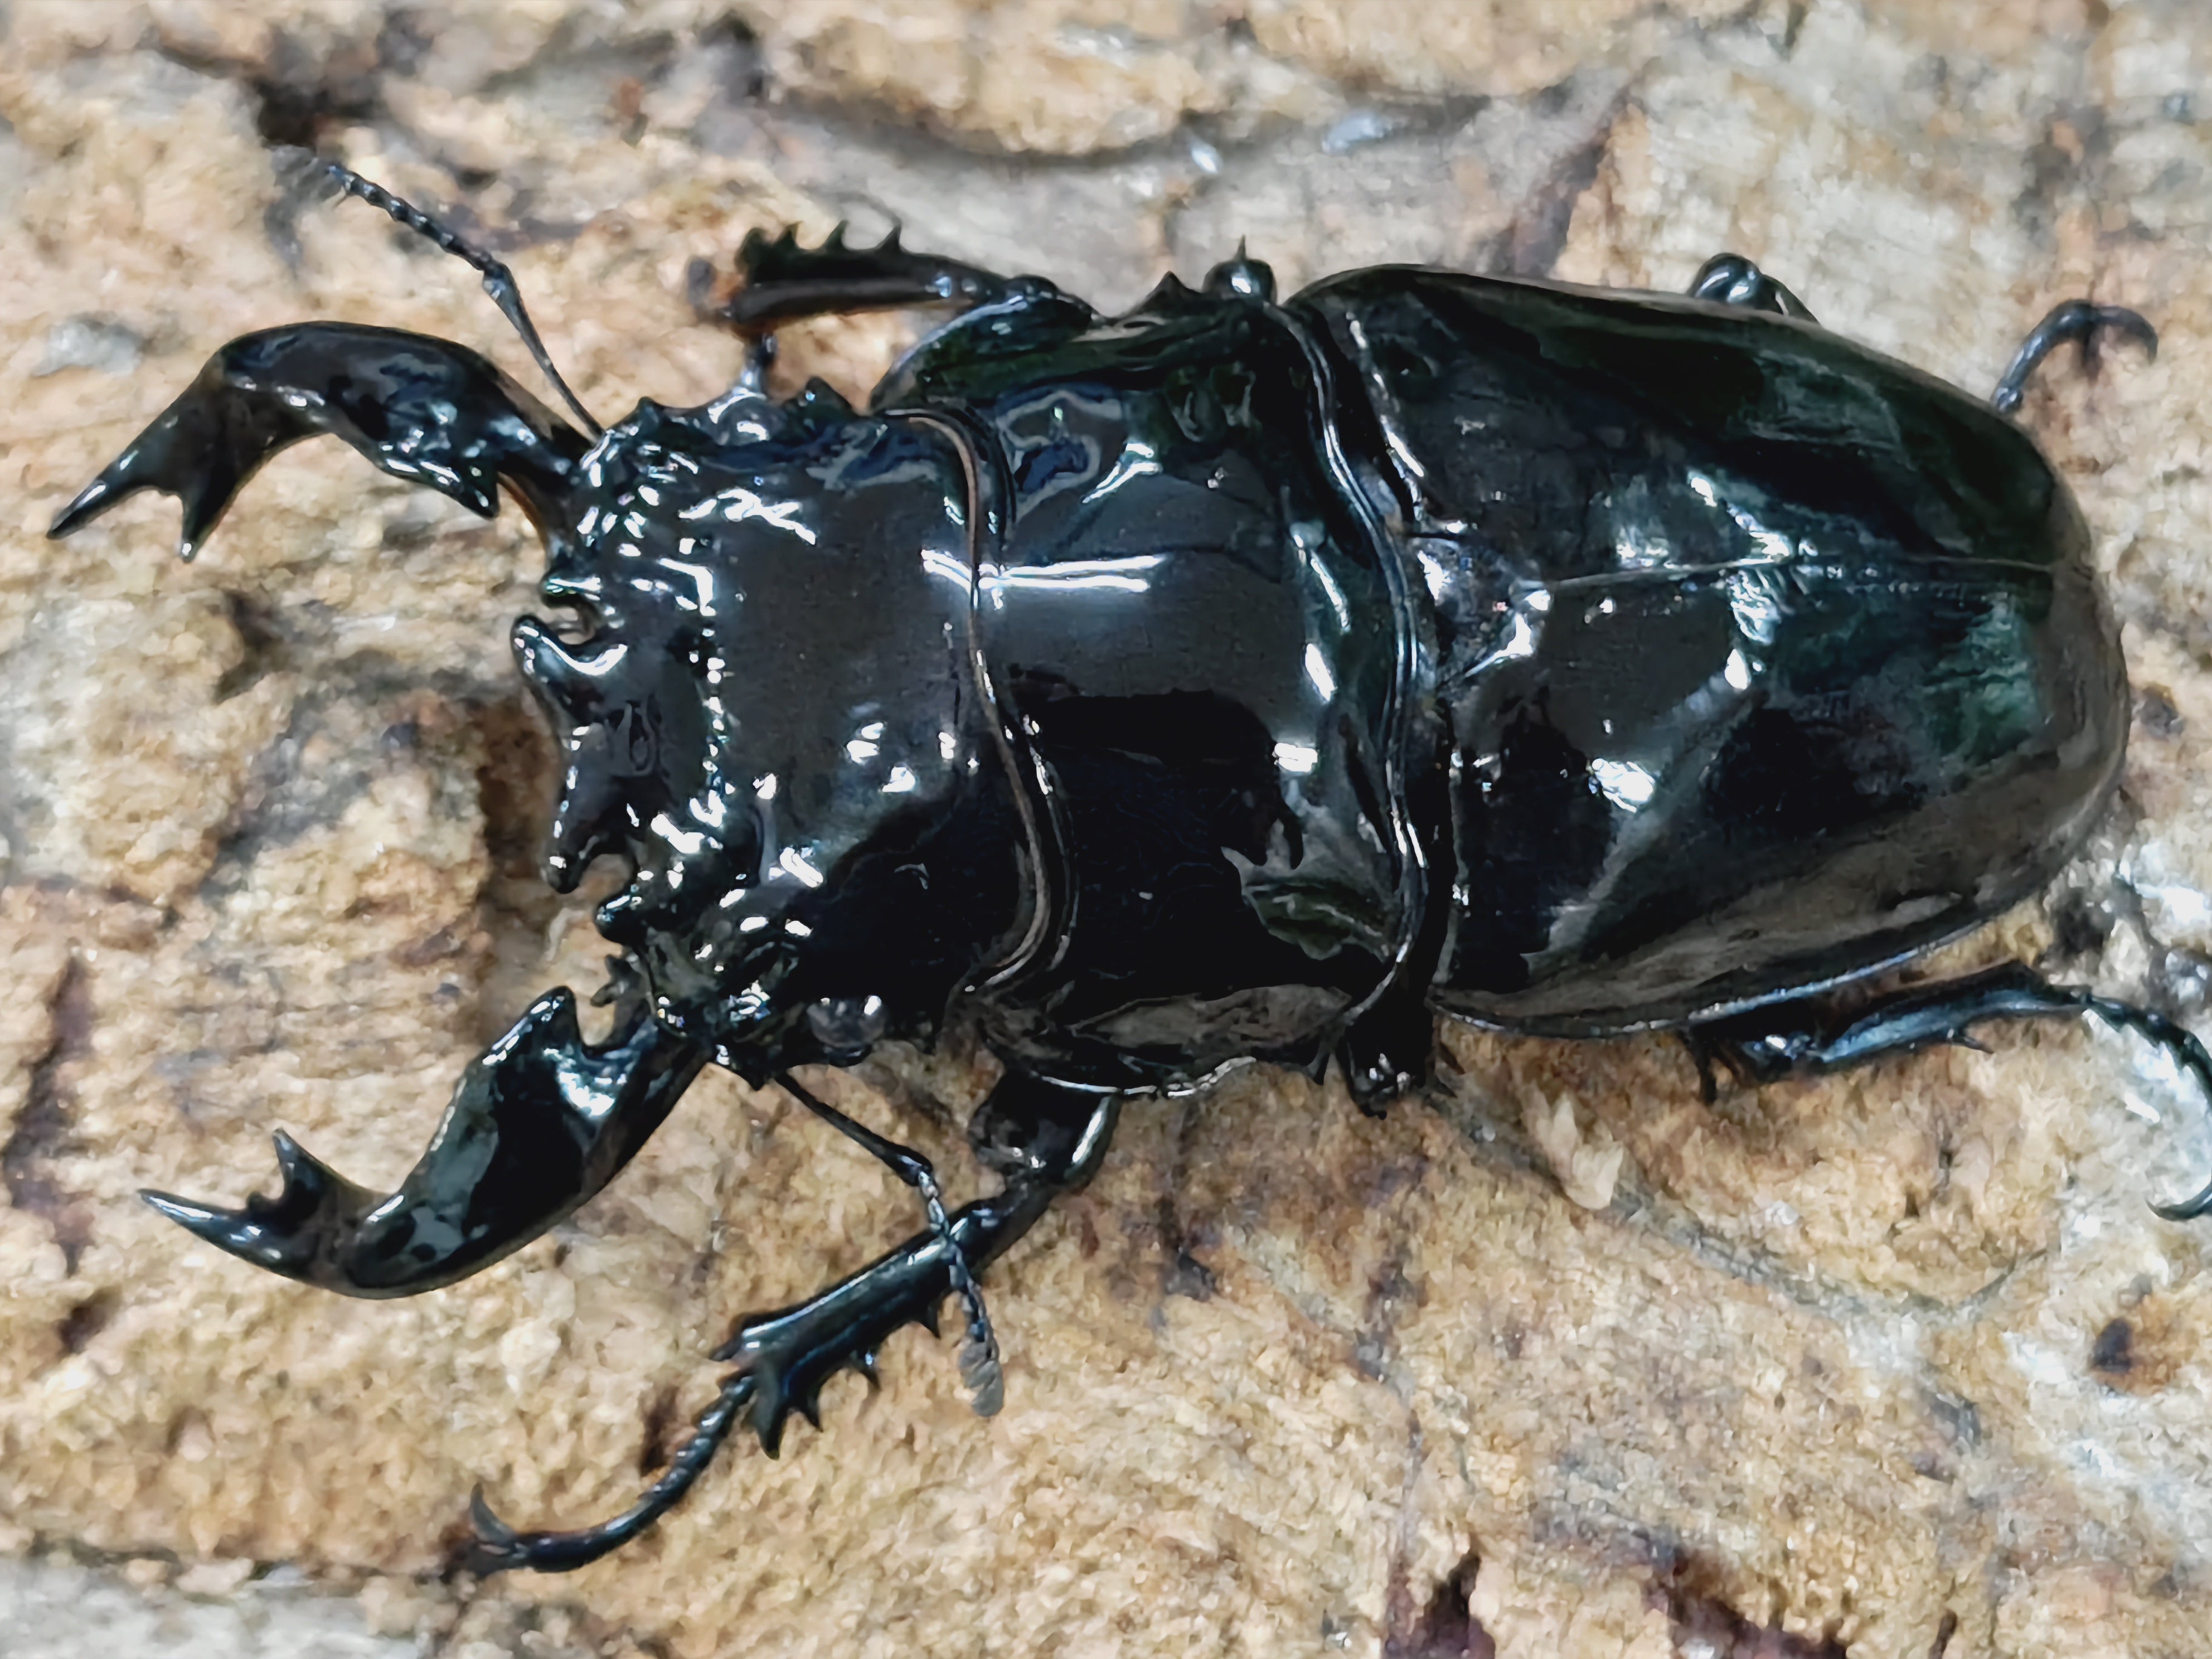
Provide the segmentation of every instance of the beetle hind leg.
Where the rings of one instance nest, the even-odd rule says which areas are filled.
[[[476,1537],[462,1564],[478,1574],[519,1568],[559,1572],[583,1566],[635,1537],[684,1498],[734,1429],[750,1425],[771,1456],[779,1452],[783,1426],[794,1410],[819,1426],[819,1393],[831,1376],[849,1366],[873,1378],[877,1352],[891,1334],[909,1323],[936,1332],[939,1305],[957,1290],[956,1273],[978,1272],[1024,1235],[1057,1197],[1085,1183],[1103,1160],[1118,1114],[1119,1097],[1084,1094],[1010,1072],[976,1114],[969,1131],[979,1160],[1006,1180],[1001,1193],[970,1203],[836,1285],[793,1307],[744,1317],[713,1358],[738,1365],[660,1477],[628,1510],[605,1523],[572,1532],[518,1532],[500,1520],[477,1493],[471,1506]]]
[[[2094,376],[2098,368],[2100,336],[2115,332],[2141,345],[2149,358],[2155,360],[2159,340],[2154,326],[2140,314],[2125,307],[2100,306],[2080,300],[2066,301],[2051,309],[2023,341],[1992,396],[1992,404],[1999,413],[2010,414],[2021,408],[2027,380],[2050,355],[2067,342],[2077,343],[2085,373]]]
[[[2025,963],[2014,963],[1953,980],[1903,989],[1844,1008],[1815,998],[1778,1003],[1686,1028],[1681,1035],[1698,1066],[1706,1100],[1714,1097],[1712,1063],[1717,1060],[1741,1082],[1756,1085],[1793,1076],[1832,1073],[1893,1054],[1941,1043],[1978,1048],[1971,1028],[1991,1020],[2094,1016],[2111,1025],[2135,1031],[2160,1047],[2212,1106],[2212,1056],[2189,1030],[2161,1013],[2076,988],[2053,984]],[[2151,1206],[2160,1218],[2179,1222],[2212,1214],[2212,1183],[2181,1202]]]

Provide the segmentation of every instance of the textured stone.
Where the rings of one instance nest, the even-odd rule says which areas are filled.
[[[2054,895],[1950,953],[1949,967],[2049,951],[2058,972],[2199,1015],[2212,957],[2209,432],[2212,17],[2191,0],[1674,5],[1042,0],[606,6],[16,4],[0,48],[0,483],[17,506],[0,538],[0,1649],[380,1653],[413,1640],[453,1654],[1368,1654],[2010,1656],[2197,1651],[2212,1607],[2207,1234],[2147,1213],[2205,1163],[2199,1109],[2132,1040],[2055,1027],[1703,1105],[1679,1045],[1531,1043],[1448,1029],[1439,1085],[1376,1124],[1328,1088],[1264,1071],[1132,1114],[1109,1166],[993,1274],[1010,1403],[988,1424],[968,1413],[948,1347],[897,1338],[878,1394],[843,1378],[776,1462],[741,1448],[647,1540],[576,1577],[455,1588],[438,1577],[471,1481],[518,1522],[575,1524],[621,1507],[714,1383],[703,1356],[738,1313],[799,1297],[916,1224],[908,1194],[775,1097],[706,1079],[628,1174],[552,1239],[457,1288],[401,1303],[345,1303],[221,1261],[135,1203],[142,1183],[232,1200],[274,1178],[266,1135],[282,1125],[356,1179],[388,1183],[414,1159],[459,1067],[542,987],[598,982],[589,893],[556,900],[532,871],[551,761],[504,647],[538,559],[514,514],[487,525],[318,445],[272,462],[195,566],[165,560],[173,509],[143,501],[58,545],[39,526],[229,336],[299,316],[368,319],[465,340],[533,378],[467,272],[361,209],[287,197],[269,148],[312,140],[489,239],[515,267],[551,349],[597,409],[712,397],[741,354],[690,314],[686,270],[760,227],[907,224],[909,241],[1128,303],[1170,265],[1193,279],[1243,236],[1291,284],[1350,264],[1404,258],[1670,289],[1724,246],[1761,259],[1838,330],[1979,387],[2051,301],[2081,292],[2141,307],[2162,330],[2160,361],[2049,372],[2026,413],[2091,516],[2144,700],[2120,802]],[[988,1069],[957,1054],[893,1057],[823,1086],[971,1182],[957,1128]],[[780,370],[863,390],[906,337],[896,317],[794,330]]]

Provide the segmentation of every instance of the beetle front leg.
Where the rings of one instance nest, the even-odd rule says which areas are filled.
[[[881,1344],[904,1325],[919,1324],[936,1334],[940,1304],[955,1290],[957,1272],[979,1272],[1025,1234],[1060,1195],[1086,1184],[1105,1158],[1118,1115],[1120,1096],[1086,1094],[1011,1071],[975,1115],[969,1133],[979,1160],[1006,1179],[1001,1193],[964,1206],[939,1227],[921,1233],[826,1291],[787,1310],[745,1316],[713,1358],[738,1364],[660,1478],[623,1516],[579,1531],[519,1533],[499,1520],[477,1494],[471,1507],[477,1538],[465,1565],[480,1574],[519,1568],[563,1572],[586,1565],[639,1534],[682,1498],[740,1423],[752,1427],[770,1456],[779,1453],[783,1425],[794,1409],[818,1426],[819,1392],[831,1376],[849,1366],[872,1380]]]
[[[1103,1160],[1116,1121],[1120,1097],[1079,1093],[1011,1073],[979,1110],[969,1131],[981,1161],[1006,1177],[1001,1193],[970,1204],[824,1292],[784,1311],[746,1316],[713,1358],[740,1362],[758,1383],[750,1418],[766,1449],[776,1453],[784,1422],[793,1409],[817,1424],[820,1388],[847,1364],[872,1375],[878,1348],[897,1328],[915,1322],[936,1333],[939,1307],[966,1275],[979,1273],[1026,1233],[1058,1197],[1086,1183]]]
[[[878,1158],[923,1197],[932,1234],[945,1245],[950,1288],[961,1301],[969,1316],[968,1336],[961,1354],[960,1369],[977,1415],[993,1416],[1003,1407],[1003,1379],[995,1339],[980,1289],[947,1215],[932,1164],[919,1153],[876,1133],[804,1088],[788,1072],[779,1075],[778,1085],[817,1116]]]
[[[2212,1056],[2189,1030],[2157,1012],[2050,981],[2026,964],[2014,962],[1960,978],[1902,989],[1847,1007],[1814,998],[1769,1005],[1742,1014],[1687,1027],[1680,1033],[1698,1065],[1705,1099],[1713,1099],[1712,1060],[1718,1060],[1741,1080],[1759,1085],[1794,1075],[1824,1075],[1937,1043],[1978,1047],[1970,1028],[1986,1021],[2094,1015],[2115,1027],[2131,1030],[2160,1047],[2212,1104]],[[2182,1221],[2212,1214],[2212,1184],[2186,1200],[2151,1207],[2164,1219]]]
[[[748,234],[737,255],[733,282],[718,290],[705,261],[694,263],[691,278],[702,313],[749,336],[767,333],[783,324],[811,317],[941,304],[967,307],[996,301],[1013,289],[1015,280],[947,258],[910,252],[902,247],[896,228],[876,247],[850,247],[841,224],[818,249],[801,246],[792,228],[772,239],[757,229]]]

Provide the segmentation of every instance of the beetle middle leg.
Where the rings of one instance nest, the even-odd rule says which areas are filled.
[[[1819,998],[1784,1001],[1686,1028],[1681,1035],[1698,1066],[1706,1101],[1714,1098],[1713,1060],[1717,1060],[1741,1081],[1760,1085],[1795,1075],[1821,1075],[1941,1042],[1978,1048],[1970,1028],[1986,1021],[2094,1015],[2115,1027],[2134,1030],[2159,1046],[2212,1103],[2212,1057],[2191,1032],[2163,1014],[2076,988],[2053,984],[2025,963],[2013,963],[1952,980],[1905,988],[1842,1008]],[[2164,1219],[2183,1221],[2212,1214],[2212,1184],[2185,1200],[2151,1206]]]
[[[735,1427],[749,1424],[771,1456],[779,1451],[783,1425],[794,1409],[818,1425],[819,1392],[831,1376],[849,1365],[872,1379],[878,1347],[895,1332],[910,1322],[936,1332],[939,1304],[955,1289],[954,1262],[977,1272],[1020,1239],[1060,1195],[1086,1184],[1104,1159],[1118,1115],[1119,1096],[1086,1094],[1010,1071],[974,1115],[969,1134],[979,1161],[1005,1179],[1000,1193],[973,1202],[811,1298],[781,1311],[745,1316],[712,1358],[738,1364],[666,1469],[628,1511],[602,1524],[571,1532],[519,1533],[499,1520],[477,1493],[471,1506],[477,1536],[465,1565],[481,1574],[520,1567],[557,1572],[587,1565],[635,1536],[682,1498]]]

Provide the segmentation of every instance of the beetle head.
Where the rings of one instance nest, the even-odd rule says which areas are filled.
[[[568,891],[593,857],[610,853],[629,865],[630,880],[599,912],[600,927],[644,975],[658,1018],[750,1075],[866,1042],[906,1015],[927,1023],[975,961],[937,961],[933,920],[929,854],[994,766],[969,664],[969,561],[964,475],[954,445],[929,425],[860,416],[824,389],[779,406],[748,389],[698,411],[643,405],[586,457],[569,521],[550,526],[545,596],[581,615],[586,631],[567,639],[535,617],[517,623],[514,650],[562,745],[563,779],[544,860],[548,880]],[[813,1021],[814,1048],[795,1035],[799,1016],[820,1004],[837,1017]],[[971,953],[986,954],[1006,921],[985,924]]]
[[[316,432],[334,432],[382,467],[489,513],[495,477],[520,495],[550,548],[544,593],[582,621],[574,637],[527,618],[515,629],[516,655],[560,738],[565,770],[545,860],[548,879],[567,891],[602,852],[629,864],[629,884],[602,908],[601,927],[626,951],[615,1031],[601,1044],[584,1042],[566,990],[542,998],[467,1070],[423,1158],[388,1196],[351,1183],[281,1137],[282,1190],[233,1209],[149,1193],[157,1208],[212,1243],[283,1274],[355,1295],[404,1295],[454,1281],[534,1238],[599,1189],[644,1143],[710,1055],[759,1081],[784,1064],[843,1054],[885,1032],[927,1026],[951,989],[999,958],[1022,901],[1017,850],[1002,830],[1004,782],[968,665],[969,544],[961,455],[933,426],[863,418],[823,392],[776,406],[749,386],[706,410],[670,412],[649,404],[590,447],[477,356],[440,341],[347,325],[301,325],[236,340],[55,522],[58,536],[141,489],[164,489],[185,500],[188,552],[267,454]]]

